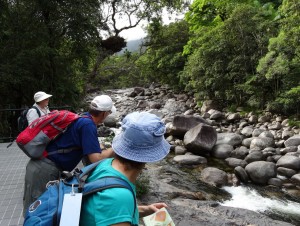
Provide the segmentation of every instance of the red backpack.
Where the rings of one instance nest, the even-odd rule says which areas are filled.
[[[16,139],[16,143],[25,154],[29,157],[33,159],[40,159],[43,155],[46,148],[50,141],[54,139],[59,135],[65,132],[69,125],[80,117],[79,115],[69,111],[65,110],[57,111],[59,110],[54,110],[48,114],[40,117],[32,122],[25,130],[20,133]]]

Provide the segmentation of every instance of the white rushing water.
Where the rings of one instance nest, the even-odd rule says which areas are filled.
[[[296,202],[273,199],[267,198],[260,195],[259,193],[252,189],[244,186],[232,187],[226,187],[228,186],[222,188],[230,193],[233,197],[231,199],[220,204],[224,206],[234,207],[246,209],[251,210],[257,212],[262,212],[266,211],[279,212],[285,214],[300,215],[300,204]]]

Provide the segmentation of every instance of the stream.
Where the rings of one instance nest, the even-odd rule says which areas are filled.
[[[175,154],[171,151],[167,158],[157,163],[146,164],[146,168],[141,176],[144,185],[148,186],[148,192],[137,198],[140,204],[147,204],[155,202],[166,202],[169,207],[169,212],[176,225],[188,226],[199,225],[253,225],[261,226],[266,225],[277,226],[300,225],[300,193],[298,189],[289,191],[269,186],[259,186],[252,184],[241,184],[237,186],[227,186],[219,188],[208,184],[200,180],[200,176],[201,170],[208,166],[215,167],[231,174],[234,170],[221,160],[210,158],[207,164],[190,167],[180,165],[173,160]],[[136,103],[133,98],[128,98],[126,94],[129,90],[121,90],[109,91],[113,99],[119,112],[119,118],[129,112],[140,110],[136,107]],[[111,128],[115,135],[119,133],[120,129]]]
[[[269,216],[274,219],[286,221],[292,223],[296,225],[300,225],[300,203],[283,198],[271,197],[265,197],[261,195],[258,191],[252,188],[245,186],[239,186],[237,187],[223,187],[223,189],[232,195],[231,199],[225,201],[220,203],[222,206],[226,206],[246,209],[265,214]]]

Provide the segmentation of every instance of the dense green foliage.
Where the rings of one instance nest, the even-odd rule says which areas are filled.
[[[299,113],[300,109],[300,30],[300,10],[300,2],[296,0],[284,0],[279,9],[279,12],[281,16],[279,32],[277,36],[270,39],[268,48],[268,52],[260,61],[257,70],[259,79],[263,78],[263,82],[269,85],[268,94],[269,92],[268,107],[273,111],[288,113],[295,111]]]
[[[195,32],[193,39],[193,51],[190,55],[185,68],[181,75],[184,82],[188,84],[187,88],[191,88],[198,91],[201,99],[213,99],[225,104],[234,104],[241,107],[251,96],[248,83],[255,74],[256,67],[259,60],[267,50],[268,37],[272,34],[272,22],[269,18],[269,15],[259,8],[248,5],[241,4],[234,9],[225,21],[220,20],[219,22],[209,26],[200,26]],[[188,44],[187,49],[191,49]]]
[[[254,1],[250,0],[221,1],[217,0],[195,0],[185,15],[185,19],[168,25],[162,25],[159,20],[149,24],[144,53],[137,58],[136,54],[131,66],[135,69],[133,74],[123,76],[120,84],[129,85],[125,82],[131,80],[130,85],[137,84],[155,82],[167,83],[175,88],[183,88],[188,91],[192,90],[200,102],[209,99],[219,103],[220,107],[233,108],[240,106],[254,110],[269,110],[273,112],[289,115],[295,114],[299,116],[300,104],[300,72],[299,68],[300,46],[300,2],[296,0],[279,0],[275,1],[261,0]],[[130,55],[126,54],[126,60],[130,59]]]
[[[188,27],[186,21],[181,21],[176,23],[172,23],[167,26],[162,26],[159,21],[155,21],[148,26],[148,39],[146,39],[145,45],[147,48],[145,54],[143,54],[137,62],[138,67],[143,71],[143,74],[149,81],[165,83],[178,88],[179,82],[178,73],[183,70],[186,59],[182,54],[183,48],[187,42],[189,37],[188,32]]]
[[[24,0],[14,1],[0,0],[0,87],[1,93],[0,108],[17,107],[31,104],[34,91],[43,90],[53,94],[52,104],[76,106],[83,95],[91,88],[103,89],[108,88],[117,88],[148,84],[152,82],[166,83],[175,88],[193,91],[200,102],[209,99],[219,102],[221,107],[242,106],[261,110],[265,109],[286,114],[299,114],[300,98],[300,26],[300,4],[298,0],[278,0],[274,1],[264,0],[194,0],[186,14],[184,19],[166,25],[162,24],[161,16],[162,8],[166,7],[171,10],[180,9],[187,1],[178,0],[166,1],[140,0],[141,7],[136,6],[137,1],[123,0],[51,1]],[[141,52],[133,53],[127,51],[122,55],[113,55],[127,44],[120,35],[122,31],[136,26],[143,18],[148,20],[147,35]],[[119,17],[128,18],[133,14],[137,19],[135,23],[132,19],[127,25],[121,27],[118,21]]]
[[[184,45],[187,43],[189,35],[188,34],[188,27],[186,22],[182,21],[163,26],[159,20],[153,20],[148,27],[148,32],[149,36],[143,42],[142,54],[127,51],[121,56],[117,56],[111,57],[105,60],[100,67],[99,73],[96,79],[96,84],[103,87],[118,88],[123,87],[142,86],[153,82],[170,84],[172,87],[180,88],[178,73],[183,70],[186,59],[186,57],[182,55]]]
[[[0,99],[0,108],[6,108],[19,107],[32,104],[32,97],[35,92],[42,90],[53,94],[52,104],[61,105],[76,105],[82,96],[98,74],[100,65],[106,58],[119,51],[126,45],[125,39],[120,36],[121,31],[137,26],[143,20],[149,20],[160,17],[163,6],[170,10],[179,9],[185,5],[185,1],[179,0],[166,1],[156,0],[140,0],[136,1],[124,0],[106,0],[102,1],[96,0],[81,1],[77,0],[65,0],[59,1],[49,0],[45,1],[31,0],[20,0],[16,1],[0,0],[0,91],[1,97],[6,97]],[[128,23],[123,25],[118,21],[122,19],[128,19]]]
[[[35,92],[39,90],[47,91],[54,94],[54,99],[58,105],[67,103],[71,104],[75,102],[82,90],[81,84],[88,69],[89,60],[91,53],[90,46],[94,45],[97,35],[97,23],[99,23],[97,13],[97,1],[77,1],[76,6],[74,1],[65,1],[61,2],[51,1],[43,1],[23,0],[13,4],[8,1],[3,2],[3,6],[0,35],[0,53],[1,95],[7,96],[7,98],[1,99],[0,106],[7,107],[19,107],[25,104],[32,104],[32,97]]]
[[[70,106],[76,110],[84,96],[91,88],[95,88],[94,83],[100,75],[101,63],[127,45],[121,34],[122,31],[136,27],[141,21],[150,20],[161,17],[163,7],[170,11],[186,6],[185,0],[138,0],[134,1],[128,0],[87,0],[83,1],[77,0],[62,0],[58,1],[50,0],[20,0],[16,1],[0,0],[0,109],[13,109],[33,105],[33,93],[41,90],[53,94],[50,102],[51,106]],[[0,110],[0,135],[9,133],[14,134],[11,122],[16,122],[17,114],[8,116],[5,111]],[[127,20],[126,24],[121,24],[119,20]],[[97,86],[98,91],[101,86]]]

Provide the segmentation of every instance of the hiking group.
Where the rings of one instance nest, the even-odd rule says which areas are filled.
[[[164,203],[156,203],[148,205],[137,205],[135,183],[146,163],[155,162],[163,159],[169,152],[170,146],[164,137],[165,125],[156,115],[145,112],[131,112],[122,121],[122,132],[113,138],[112,148],[102,149],[98,139],[97,128],[105,119],[108,115],[116,111],[113,101],[109,96],[105,95],[96,96],[91,102],[87,112],[79,116],[73,113],[70,122],[55,135],[51,136],[51,132],[42,130],[46,122],[55,128],[60,127],[55,124],[55,120],[59,115],[59,111],[49,111],[48,106],[49,99],[52,95],[39,91],[34,96],[36,110],[32,108],[26,113],[29,125],[17,138],[17,144],[30,158],[29,149],[33,149],[37,142],[23,142],[31,135],[44,141],[46,136],[48,140],[39,157],[31,157],[26,167],[23,202],[23,214],[25,218],[24,225],[31,225],[29,218],[41,203],[36,202],[43,193],[47,190],[46,186],[49,181],[60,180],[64,171],[72,172],[84,157],[89,164],[97,163],[84,182],[88,184],[106,178],[120,178],[127,186],[112,186],[108,189],[96,191],[89,195],[83,197],[80,216],[80,225],[116,225],[123,226],[139,224],[139,218],[149,215],[168,205]],[[65,115],[61,118],[67,118],[68,111],[62,111]],[[35,127],[40,127],[38,131]],[[39,225],[43,225],[41,221]]]

